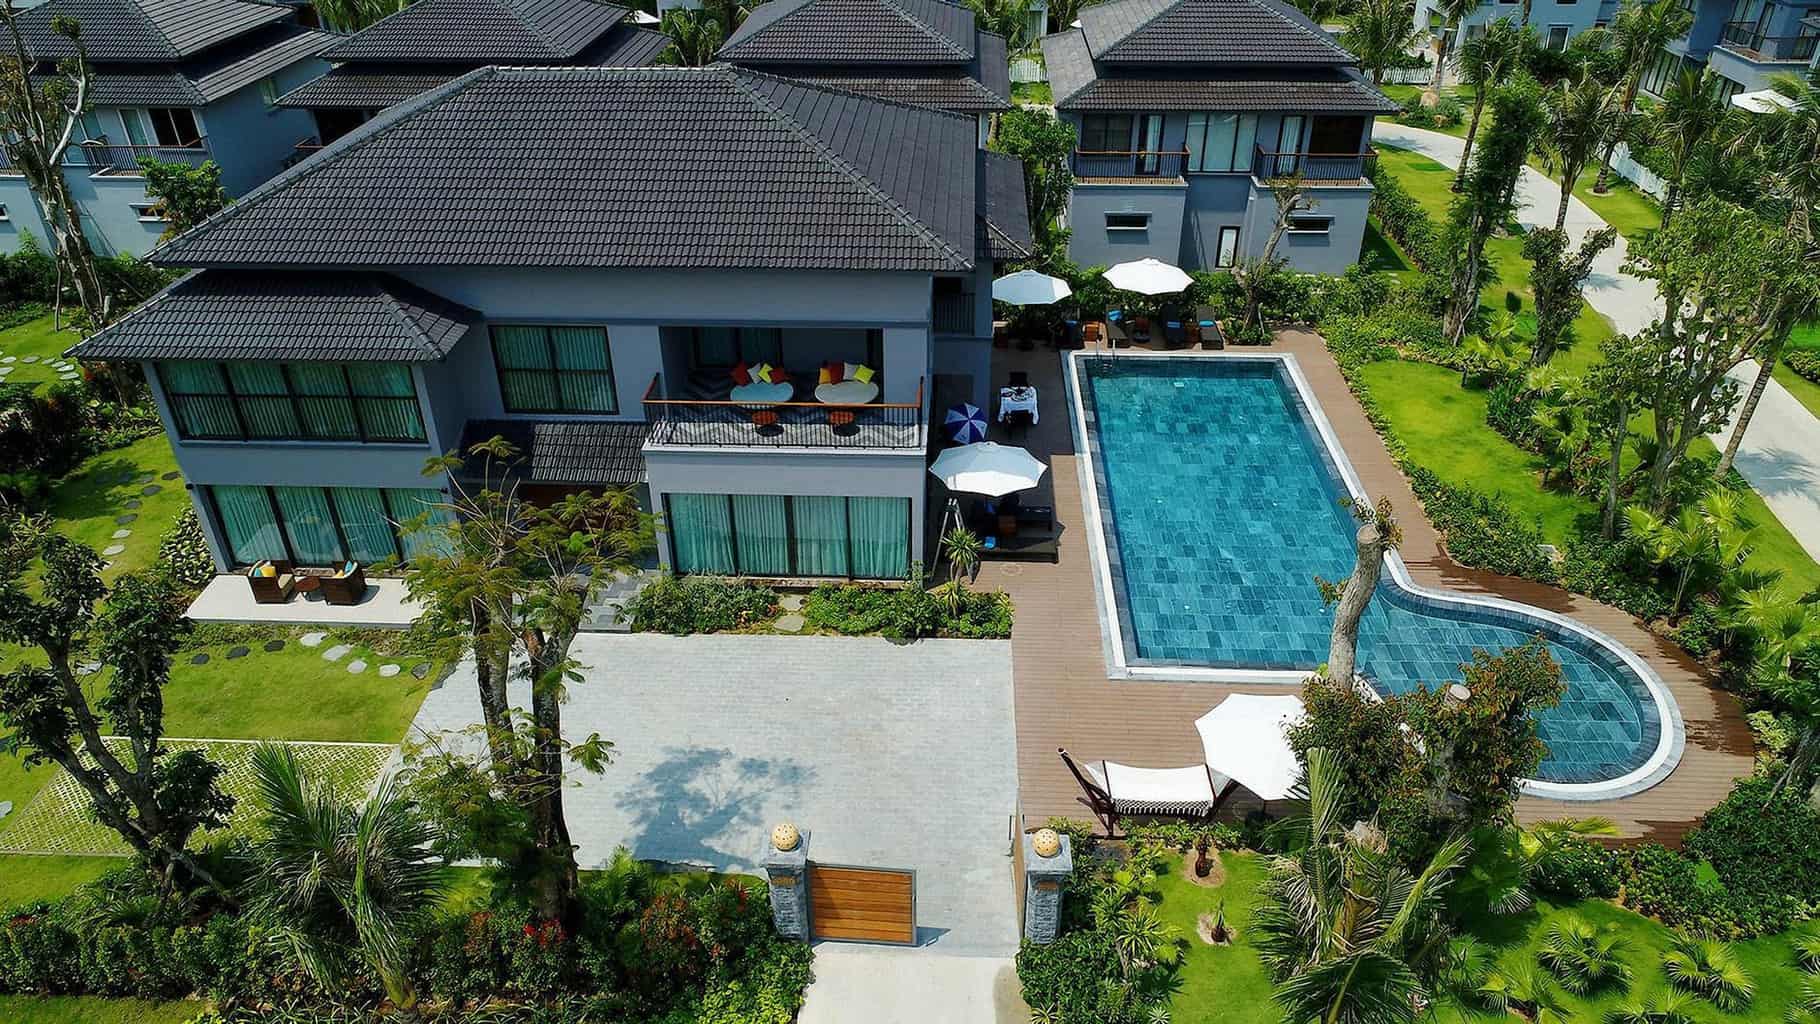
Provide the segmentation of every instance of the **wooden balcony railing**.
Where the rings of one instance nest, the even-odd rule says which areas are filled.
[[[932,330],[938,334],[955,334],[971,336],[975,333],[975,295],[970,293],[938,292],[933,295],[932,312]]]
[[[298,141],[294,146],[292,151],[282,162],[283,166],[288,168],[298,163],[324,148],[324,144],[316,137],[312,136]]]
[[[150,146],[116,145],[105,142],[87,142],[72,148],[69,163],[87,166],[94,173],[123,174],[135,175],[141,173],[140,158],[148,158],[161,162],[183,164],[192,168],[199,167],[213,157],[206,139],[191,146]]]
[[[1769,62],[1807,63],[1814,57],[1820,34],[1808,34],[1784,36],[1771,36],[1764,33],[1755,22],[1727,22],[1721,36],[1721,45],[1754,61]]]
[[[1187,167],[1187,151],[1093,151],[1077,150],[1073,152],[1072,169],[1079,178],[1172,178],[1181,176]]]
[[[1355,181],[1366,177],[1376,156],[1375,151],[1369,150],[1356,153],[1320,153],[1274,152],[1256,147],[1252,172],[1255,177],[1266,180],[1299,173],[1307,182],[1328,182]]]
[[[921,450],[924,446],[924,381],[919,379],[915,401],[907,403],[838,404],[797,400],[778,403],[759,403],[724,400],[670,399],[662,396],[662,376],[655,374],[642,402],[650,429],[646,443],[656,445],[753,447],[770,448],[856,448]],[[798,395],[814,392],[812,380],[798,384]]]

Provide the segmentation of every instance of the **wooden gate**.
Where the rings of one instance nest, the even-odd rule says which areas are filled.
[[[906,870],[827,865],[812,862],[808,869],[812,937],[822,939],[913,945],[916,937],[914,872]]]

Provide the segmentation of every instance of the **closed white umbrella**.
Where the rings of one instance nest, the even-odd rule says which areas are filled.
[[[1064,280],[1032,270],[1024,270],[997,279],[993,282],[992,295],[994,300],[1016,305],[1041,305],[1053,303],[1072,294],[1069,284]]]
[[[1758,114],[1770,113],[1775,110],[1793,109],[1794,101],[1773,89],[1743,92],[1733,96],[1731,102],[1733,106]]]
[[[1297,696],[1231,695],[1194,723],[1202,740],[1206,765],[1214,772],[1236,782],[1265,800],[1279,800],[1288,797],[1302,771],[1285,733],[1285,726],[1302,718],[1305,708]]]
[[[1181,292],[1192,284],[1192,278],[1180,268],[1153,258],[1116,264],[1101,275],[1119,289],[1147,295],[1154,295]]]
[[[1035,487],[1047,468],[1045,464],[1023,448],[1001,445],[994,442],[980,442],[950,449],[941,453],[930,468],[930,472],[942,481],[949,490],[995,497]]]

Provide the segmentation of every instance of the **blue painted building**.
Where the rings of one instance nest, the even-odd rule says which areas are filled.
[[[527,499],[547,501],[573,489],[631,485],[667,520],[660,555],[677,570],[771,577],[901,578],[923,556],[930,408],[988,395],[994,263],[1030,255],[1021,170],[1016,161],[977,149],[974,119],[724,66],[699,69],[480,69],[385,111],[154,254],[153,262],[194,272],[71,352],[79,358],[140,361],[221,570],[273,557],[313,566],[412,554],[415,541],[397,526],[468,474],[423,476],[428,457],[503,435],[528,456],[513,472]],[[791,378],[758,390],[740,380],[763,364],[785,367]],[[564,145],[550,145],[549,124],[564,125]]]
[[[1767,89],[1777,74],[1799,74],[1814,66],[1820,55],[1820,0],[1683,0],[1695,17],[1691,28],[1683,38],[1670,43],[1640,81],[1645,94],[1659,97],[1679,73],[1708,68],[1721,78],[1721,89],[1728,99],[1742,93]]]
[[[1531,0],[1528,23],[1544,46],[1557,50],[1564,49],[1572,38],[1588,30],[1606,26],[1616,11],[1618,0]],[[1456,54],[1464,40],[1483,34],[1490,23],[1502,19],[1522,21],[1522,0],[1488,0],[1450,29],[1437,9],[1436,0],[1416,0],[1416,26],[1426,30],[1436,42],[1444,31],[1452,31],[1453,37],[1449,42],[1449,54]],[[1450,68],[1448,82],[1455,81]]]
[[[1367,177],[1372,118],[1398,108],[1358,72],[1355,58],[1296,9],[1277,0],[1114,0],[1082,9],[1078,27],[1043,38],[1042,44],[1058,114],[1077,129],[1076,182],[1068,213],[1071,259],[1086,266],[1152,257],[1187,268],[1222,268],[1261,254],[1277,214],[1269,179],[1299,172],[1315,197],[1316,207],[1295,219],[1276,254],[1298,270],[1338,274],[1358,260],[1372,187]]]
[[[137,161],[143,157],[195,165],[215,159],[229,195],[240,196],[279,171],[312,126],[308,114],[277,107],[277,97],[328,69],[315,55],[336,38],[298,23],[296,8],[247,0],[51,0],[19,15],[19,27],[40,76],[54,75],[57,62],[73,53],[70,42],[50,29],[51,18],[68,17],[78,21],[92,71],[89,104],[64,167],[91,245],[103,253],[146,253],[167,226],[152,215]],[[44,244],[50,235],[24,178],[0,165],[0,249],[15,251],[28,231]]]

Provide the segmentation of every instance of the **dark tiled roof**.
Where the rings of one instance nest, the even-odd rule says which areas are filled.
[[[670,45],[670,38],[660,30],[622,23],[598,43],[580,56],[579,61],[591,65],[611,67],[645,67],[654,65],[662,51]]]
[[[1078,21],[1094,59],[1105,63],[1228,65],[1352,64],[1355,59],[1323,30],[1292,7],[1277,0],[1111,0],[1082,9]]]
[[[94,106],[199,106],[206,101],[193,82],[174,70],[169,72],[146,74],[118,74],[106,71],[94,71],[90,81],[90,97]],[[40,81],[48,80],[48,76],[37,76]]]
[[[388,275],[367,273],[204,271],[188,275],[119,321],[72,347],[71,356],[94,359],[234,359],[310,361],[429,361],[444,357],[479,318],[477,313]]]
[[[73,53],[70,42],[51,30],[51,19],[65,15],[78,21],[91,63],[175,62],[261,27],[291,17],[292,9],[280,5],[242,0],[50,0],[42,5],[19,13],[18,25],[30,51],[38,59],[55,59]]]
[[[813,85],[856,92],[886,100],[959,112],[990,112],[1009,110],[1012,105],[1009,98],[992,94],[984,85],[962,72],[948,75],[911,75],[878,77],[876,67],[867,73],[847,75],[820,73],[790,77]]]
[[[523,460],[508,472],[521,483],[577,485],[627,485],[641,482],[646,478],[642,447],[649,429],[649,423],[620,421],[568,421],[472,420],[466,424],[461,444],[463,452],[494,437],[502,437],[517,448]],[[466,475],[479,480],[487,471],[472,457]]]
[[[579,54],[630,14],[627,8],[592,0],[421,0],[333,46],[324,56],[336,61],[541,63],[565,61]]]
[[[277,27],[258,40],[250,52],[238,53],[211,66],[194,68],[192,73],[197,90],[208,102],[218,99],[299,62],[316,56],[338,37],[331,34],[288,25]]]
[[[781,62],[804,63],[833,60],[856,63],[921,64],[966,63],[976,55],[975,24],[970,8],[943,0],[771,0],[758,6],[729,38],[717,56],[733,62]]]
[[[452,71],[446,74],[369,71],[363,70],[367,65],[343,65],[279,97],[279,106],[305,108],[383,109],[444,84],[465,71]]]
[[[975,249],[977,125],[970,118],[813,87],[721,65],[704,69],[495,68],[478,71],[382,114],[153,253],[155,261],[174,266],[404,266],[467,265],[811,268],[950,271],[972,269]]]
[[[986,250],[994,260],[1022,259],[1034,253],[1034,242],[1028,215],[1027,197],[1021,161],[1002,154],[988,152],[983,154],[983,175],[986,199],[983,221],[988,235]]]
[[[1063,110],[1145,110],[1307,111],[1340,114],[1395,113],[1400,107],[1351,67],[1333,67],[1233,69],[1213,68],[1180,72],[1176,78],[1097,76],[1080,31],[1072,31],[1043,38],[1042,45],[1056,105]]]

